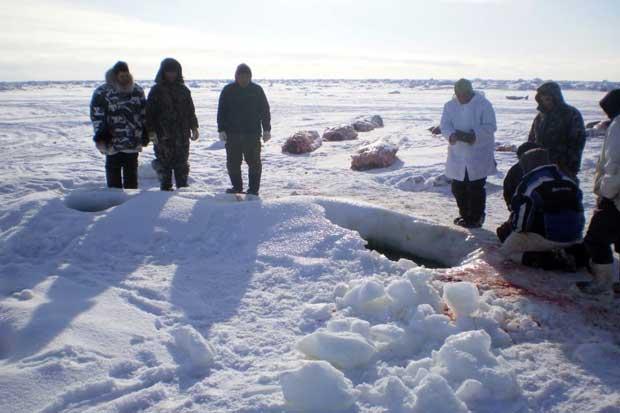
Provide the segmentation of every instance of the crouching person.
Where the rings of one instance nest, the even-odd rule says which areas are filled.
[[[106,74],[106,83],[95,90],[92,97],[90,107],[90,116],[94,129],[94,140],[97,148],[101,153],[106,155],[106,179],[108,187],[134,189],[138,188],[138,154],[144,145],[148,144],[144,126],[146,101],[143,89],[134,83],[133,78],[126,63],[119,60]]]
[[[599,294],[611,291],[614,281],[613,266],[613,254],[611,246],[614,243],[616,252],[620,252],[620,94],[620,88],[610,92],[601,100],[600,105],[612,121],[607,131],[605,140],[599,160],[597,164],[594,187],[594,192],[598,197],[597,207],[590,222],[584,242],[591,258],[590,269],[594,281],[590,282],[579,283],[578,286],[583,292],[591,294]]]
[[[511,202],[511,213],[510,220],[512,231],[503,244],[500,250],[506,257],[517,263],[547,270],[576,271],[575,258],[566,253],[564,249],[580,242],[585,222],[582,200],[582,194],[576,182],[551,162],[547,151],[543,149],[534,149],[524,153],[519,161],[524,175],[516,190]]]
[[[185,86],[180,63],[173,58],[167,58],[162,61],[155,80],[155,84],[149,92],[146,109],[147,126],[149,131],[148,138],[153,142],[156,159],[153,163],[160,179],[160,190],[172,191],[172,177],[173,171],[177,188],[188,187],[190,139],[197,140],[199,136],[197,118],[190,90]]]

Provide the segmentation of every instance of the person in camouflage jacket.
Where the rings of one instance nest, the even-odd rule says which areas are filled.
[[[149,139],[153,141],[156,159],[153,164],[160,178],[161,190],[172,190],[172,172],[174,171],[175,182],[177,188],[188,186],[189,165],[188,161],[189,155],[190,139],[195,140],[199,138],[197,118],[190,90],[185,86],[180,63],[173,58],[167,58],[162,61],[155,80],[155,84],[151,89],[148,96],[146,110],[147,127],[149,132]]]
[[[536,143],[548,150],[551,161],[557,165],[564,172],[568,174],[575,179],[580,169],[582,153],[585,145],[585,126],[581,113],[575,108],[565,103],[560,87],[556,82],[546,82],[537,89],[536,101],[538,102],[538,113],[533,122],[529,135],[528,141]]]
[[[126,63],[119,60],[106,74],[106,83],[100,86],[94,91],[90,105],[90,116],[94,130],[94,142],[101,153],[106,155],[106,178],[108,187],[134,189],[138,187],[137,169],[138,165],[138,154],[144,145],[148,144],[144,127],[146,99],[143,89],[135,83]]]

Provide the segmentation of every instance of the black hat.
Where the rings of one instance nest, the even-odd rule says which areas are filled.
[[[129,69],[127,63],[123,61],[118,61],[112,68],[112,70],[115,75],[119,73],[120,72],[129,72]]]
[[[532,149],[524,153],[519,160],[519,163],[522,169],[524,174],[526,174],[535,169],[541,166],[547,165],[551,164],[548,151],[542,148],[535,148],[537,149]]]
[[[620,114],[620,89],[614,89],[606,94],[604,98],[600,101],[600,105],[607,115],[608,115],[609,119],[613,119]]]
[[[517,148],[517,152],[516,153],[518,158],[521,158],[522,155],[528,151],[534,149],[538,148],[542,148],[542,146],[534,142],[526,141]]]

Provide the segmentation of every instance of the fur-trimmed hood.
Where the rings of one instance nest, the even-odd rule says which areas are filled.
[[[538,104],[538,110],[542,112],[546,112],[545,111],[541,104],[540,96],[543,95],[551,96],[553,99],[555,108],[565,105],[565,101],[559,84],[553,81],[549,81],[544,83],[537,89],[537,93],[535,97]]]
[[[174,83],[184,84],[184,81],[181,64],[175,59],[171,58],[166,58],[161,62],[159,70],[156,76],[155,81],[157,84],[161,84],[165,83],[165,71],[171,71],[169,72],[175,71],[177,74],[177,79]]]
[[[112,67],[106,72],[105,77],[106,84],[114,88],[117,92],[122,93],[132,93],[134,86],[134,82],[133,75],[129,74],[131,80],[129,84],[125,87],[120,86],[117,81]]]

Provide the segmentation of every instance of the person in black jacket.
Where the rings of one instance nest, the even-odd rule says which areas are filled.
[[[90,106],[90,116],[94,130],[94,141],[98,150],[106,156],[106,179],[108,187],[117,188],[134,189],[138,188],[138,154],[148,143],[144,126],[146,101],[143,89],[135,83],[126,62],[119,61],[105,74],[106,83],[100,86],[94,91]]]
[[[190,90],[185,86],[181,66],[179,62],[171,58],[167,58],[162,61],[153,86],[149,93],[146,108],[146,118],[149,140],[153,142],[156,158],[153,164],[159,176],[161,190],[172,190],[172,171],[173,172],[177,189],[188,186],[189,165],[188,161],[189,155],[190,139],[197,140],[199,136],[197,119],[195,109]]]
[[[528,140],[536,143],[548,150],[551,161],[575,180],[580,169],[582,153],[584,148],[586,135],[584,122],[581,113],[575,108],[565,103],[560,86],[554,82],[546,82],[537,89],[536,100],[538,104],[538,114],[533,121]]]
[[[220,94],[217,117],[218,129],[220,140],[226,141],[227,169],[233,187],[226,190],[227,193],[243,193],[243,187],[241,165],[244,158],[247,162],[249,171],[249,185],[248,194],[258,195],[260,186],[262,167],[260,155],[261,149],[261,134],[265,143],[271,138],[270,107],[263,89],[258,85],[252,82],[252,73],[250,67],[245,64],[240,64],[236,69],[235,82],[226,85]]]

